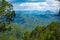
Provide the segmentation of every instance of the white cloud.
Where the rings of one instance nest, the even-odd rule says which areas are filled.
[[[13,0],[5,0],[8,1],[15,1]]]
[[[52,10],[56,11],[57,9],[58,7],[59,9],[59,2],[54,0],[50,1],[52,0],[48,0],[45,2],[29,2],[31,3],[27,2],[18,4],[13,4],[14,6],[14,10],[37,10],[42,11],[49,10],[54,11]]]

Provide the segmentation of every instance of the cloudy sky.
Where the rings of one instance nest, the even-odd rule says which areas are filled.
[[[14,8],[14,10],[17,10],[15,11],[20,10],[32,10],[45,11],[46,10],[55,11],[59,9],[59,2],[55,0],[6,0],[10,3],[13,4]]]

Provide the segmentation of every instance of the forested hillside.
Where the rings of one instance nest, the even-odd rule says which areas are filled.
[[[58,22],[52,22],[52,23],[45,27],[37,26],[33,31],[29,33],[30,32],[25,32],[24,36],[24,40],[60,40],[60,23]]]

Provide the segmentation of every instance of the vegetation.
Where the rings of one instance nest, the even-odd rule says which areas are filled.
[[[60,23],[58,22],[53,22],[51,23],[47,26],[46,27],[38,26],[33,30],[30,32],[31,31],[26,31],[19,25],[13,23],[8,25],[7,27],[6,25],[6,29],[9,29],[3,32],[0,32],[0,40],[60,40]],[[11,31],[10,28],[9,27],[11,27]],[[10,31],[9,32],[9,30],[10,30]]]
[[[60,23],[58,22],[52,22],[52,23],[45,27],[37,26],[39,27],[37,27],[30,33],[28,35],[28,32],[26,36],[25,34],[24,36],[24,40],[60,40]],[[25,33],[26,34],[26,31]]]
[[[25,31],[21,26],[13,23],[11,25],[10,23],[7,27],[6,25],[6,29],[9,29],[3,32],[0,32],[0,40],[22,40],[23,38],[23,34]],[[11,31],[10,29],[11,26]]]
[[[15,11],[13,10],[13,6],[5,0],[1,0],[0,3],[0,30],[1,32],[7,30],[5,27],[7,26],[5,25],[11,24],[9,23],[13,22],[14,18],[16,15],[15,16]],[[11,28],[10,27],[10,29],[11,29]]]

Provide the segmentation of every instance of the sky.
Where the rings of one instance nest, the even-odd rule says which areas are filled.
[[[16,3],[27,2],[44,2],[46,0],[6,0],[9,1],[11,3]]]
[[[48,10],[52,11],[56,11],[60,8],[59,7],[60,2],[59,2],[55,0],[6,0],[10,3],[14,5],[13,6],[14,10],[18,11],[21,10],[33,10],[44,11]]]

